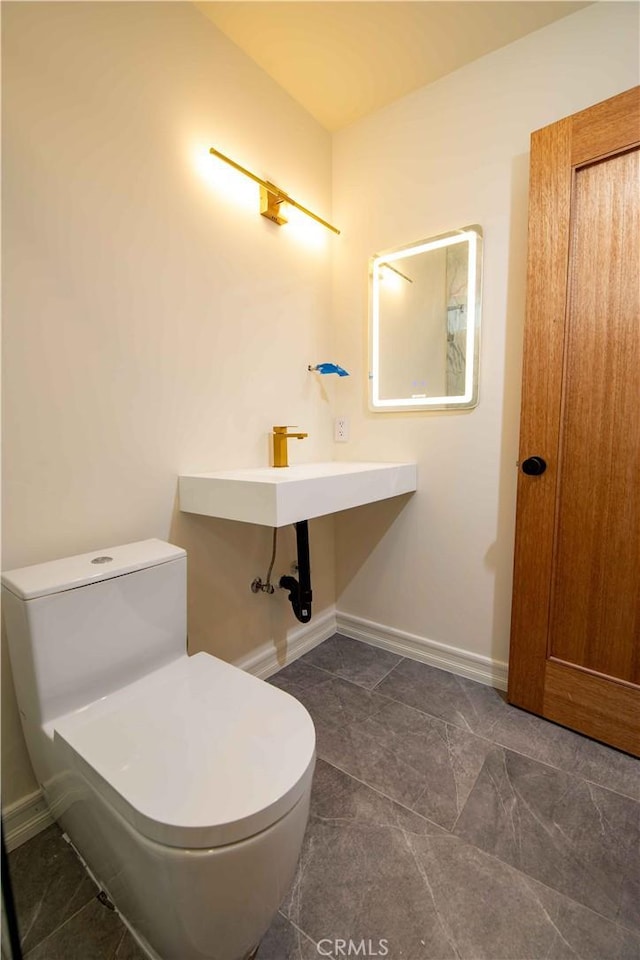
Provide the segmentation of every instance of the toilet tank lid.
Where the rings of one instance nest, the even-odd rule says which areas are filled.
[[[88,553],[7,571],[2,574],[2,585],[20,599],[29,600],[70,590],[123,575],[185,557],[186,553],[183,549],[159,539],[150,539],[123,545],[105,548]]]

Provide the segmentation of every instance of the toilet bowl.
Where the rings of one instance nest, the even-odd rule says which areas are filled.
[[[206,653],[186,655],[186,552],[156,539],[3,573],[3,608],[18,701],[29,754],[51,812],[149,955],[160,960],[241,960],[250,955],[271,923],[293,878],[307,820],[315,756],[315,733],[310,716],[301,704],[284,692]]]

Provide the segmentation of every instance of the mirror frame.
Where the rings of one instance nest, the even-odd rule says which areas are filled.
[[[442,410],[466,410],[474,408],[478,402],[479,358],[482,287],[482,255],[483,233],[479,225],[475,224],[414,243],[392,249],[372,257],[369,262],[369,289],[370,295],[369,318],[369,409],[373,412],[383,413],[394,412],[424,412]],[[379,268],[410,256],[468,241],[469,246],[467,293],[467,313],[465,393],[457,396],[380,398],[380,365],[381,361],[379,343],[380,318],[379,309]]]

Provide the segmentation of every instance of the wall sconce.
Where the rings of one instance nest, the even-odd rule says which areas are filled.
[[[336,234],[340,234],[340,230],[299,203],[278,187],[268,181],[262,179],[211,146],[209,152],[260,185],[260,214],[279,225],[287,224],[287,219],[280,206],[285,203],[297,209]]]

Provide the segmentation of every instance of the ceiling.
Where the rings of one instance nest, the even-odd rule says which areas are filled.
[[[468,0],[464,3],[457,0],[374,0],[343,0],[271,2],[267,0],[221,0],[217,2],[196,2],[197,7],[329,131],[334,131],[500,47],[588,5],[578,0]]]

